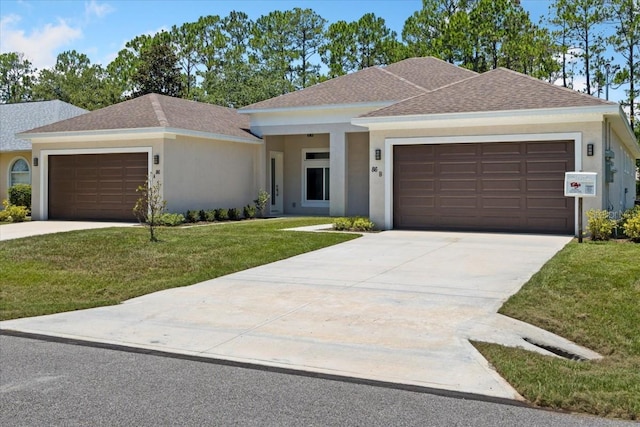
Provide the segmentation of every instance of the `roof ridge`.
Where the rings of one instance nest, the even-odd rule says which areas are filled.
[[[152,108],[158,120],[160,125],[164,127],[169,127],[169,123],[167,119],[157,94],[153,93],[149,95]]]
[[[427,89],[402,77],[383,68],[382,67],[376,66],[375,68],[394,77],[399,80],[405,83],[407,83],[424,92],[425,93],[429,92]]]

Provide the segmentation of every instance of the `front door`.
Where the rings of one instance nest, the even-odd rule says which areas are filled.
[[[270,201],[270,214],[283,214],[283,152],[270,151],[270,192],[271,196]]]

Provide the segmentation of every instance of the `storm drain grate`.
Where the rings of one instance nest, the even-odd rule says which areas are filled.
[[[529,343],[537,347],[541,348],[559,356],[566,359],[581,362],[589,360],[581,356],[560,348],[540,343],[533,340],[525,337],[524,340]]]

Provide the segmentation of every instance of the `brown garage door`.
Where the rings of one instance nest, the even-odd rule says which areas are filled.
[[[145,182],[148,171],[147,153],[122,153],[115,154],[59,155],[49,156],[48,183],[49,181],[48,205],[49,219],[88,220],[135,220],[132,209],[138,198],[137,187]]]
[[[520,142],[469,144],[411,145],[394,147],[394,228],[532,232],[572,234],[574,230],[574,199],[563,197],[564,172],[574,170],[574,152],[573,141],[552,141],[548,142]]]

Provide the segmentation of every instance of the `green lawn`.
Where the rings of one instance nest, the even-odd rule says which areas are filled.
[[[537,405],[606,416],[636,420],[640,419],[640,244],[619,241],[601,242],[586,241],[582,244],[572,242],[550,261],[516,294],[499,311],[504,314],[544,328],[598,352],[604,356],[603,360],[595,362],[576,362],[540,355],[519,349],[507,348],[492,344],[476,343],[478,348],[504,378],[508,381],[527,399]]]
[[[169,288],[184,286],[303,253],[356,238],[353,234],[294,232],[281,229],[332,222],[330,218],[292,218],[273,220],[259,220],[191,227],[161,228],[157,232],[161,242],[150,243],[148,231],[141,227],[90,230],[48,235],[0,242],[0,319],[5,320],[115,304],[130,298]]]

